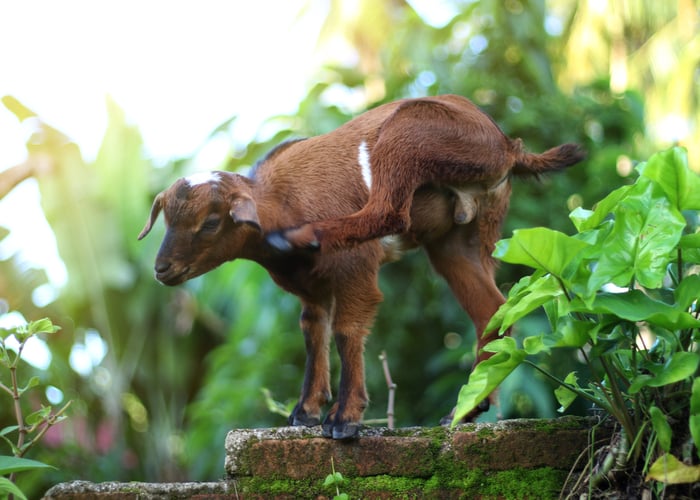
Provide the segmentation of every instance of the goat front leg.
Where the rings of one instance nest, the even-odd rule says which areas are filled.
[[[364,357],[364,342],[382,296],[376,284],[378,264],[371,269],[360,269],[355,276],[349,276],[339,284],[340,288],[337,292],[335,318],[333,324],[334,336],[341,363],[341,371],[337,402],[331,408],[322,425],[323,436],[343,440],[357,437],[364,412],[368,404],[368,397],[365,385]]]
[[[268,243],[277,250],[287,252],[297,249],[318,250],[326,252],[353,247],[363,242],[385,236],[404,233],[410,225],[410,210],[414,192],[420,183],[418,180],[405,182],[407,175],[401,168],[394,164],[378,162],[376,179],[372,185],[367,203],[361,210],[351,215],[309,223],[298,227],[268,234],[266,238]]]
[[[289,417],[289,424],[295,426],[305,426],[309,427],[321,424],[321,408],[330,401],[332,397],[330,387],[329,361],[330,321],[330,306],[326,306],[304,302],[300,320],[300,325],[304,335],[306,351],[306,362],[304,379],[300,398]]]
[[[367,334],[367,330],[356,330],[348,332],[339,332],[334,335],[341,362],[341,372],[338,396],[338,400],[333,406],[324,420],[322,430],[324,437],[329,437],[340,440],[356,438],[359,432],[363,415],[368,403],[368,396],[366,391],[364,373],[364,339]]]

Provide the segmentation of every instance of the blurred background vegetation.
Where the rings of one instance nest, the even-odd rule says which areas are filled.
[[[38,492],[56,482],[70,479],[159,481],[217,479],[223,474],[223,439],[228,429],[285,425],[284,419],[268,410],[260,389],[268,388],[275,399],[292,402],[300,389],[304,359],[297,300],[280,292],[262,269],[248,262],[233,262],[175,289],[159,286],[152,277],[152,265],[163,231],[162,223],[144,242],[135,241],[156,193],[193,169],[192,157],[156,165],[146,154],[138,129],[127,121],[118,104],[108,99],[109,122],[97,159],[85,162],[77,145],[9,95],[2,103],[33,131],[27,145],[27,163],[1,172],[3,195],[24,178],[34,176],[41,192],[41,206],[67,270],[68,280],[53,301],[36,300],[47,279],[45,270],[28,267],[17,254],[0,259],[0,297],[28,320],[48,316],[63,329],[50,340],[50,367],[23,366],[26,371],[38,374],[49,388],[35,399],[74,399],[69,419],[48,434],[45,446],[31,457],[61,467],[54,473],[25,478],[26,488]],[[244,171],[282,139],[328,132],[367,108],[402,97],[454,93],[469,97],[490,114],[510,137],[521,137],[530,150],[540,151],[563,142],[581,142],[590,153],[585,164],[538,182],[516,182],[504,237],[515,228],[545,226],[571,233],[568,212],[578,206],[588,207],[630,178],[633,164],[657,150],[677,143],[688,147],[692,168],[700,167],[698,1],[513,0],[446,1],[450,14],[436,21],[424,3],[396,0],[328,0],[329,10],[317,44],[324,63],[309,78],[308,93],[293,115],[270,117],[253,140],[243,145],[237,138],[235,117],[213,130],[210,140],[227,141],[230,151],[224,162],[207,168]],[[472,326],[445,286],[431,271],[420,251],[382,269],[381,286],[386,298],[366,347],[368,385],[372,403],[366,418],[382,418],[388,394],[377,355],[385,349],[397,388],[397,425],[434,425],[452,407],[474,357]],[[508,379],[501,390],[502,417],[551,417],[557,412],[549,383],[530,370]],[[505,289],[527,271],[503,265],[497,281]],[[549,369],[563,373],[583,367],[573,354]],[[546,329],[545,319],[519,324],[515,334]],[[88,352],[92,361],[78,370],[70,357]],[[0,405],[0,428],[11,423],[10,407]]]

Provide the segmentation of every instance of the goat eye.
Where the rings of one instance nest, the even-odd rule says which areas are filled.
[[[220,223],[220,218],[216,217],[217,218],[210,218],[205,221],[200,228],[200,232],[211,232],[215,231],[218,227]]]

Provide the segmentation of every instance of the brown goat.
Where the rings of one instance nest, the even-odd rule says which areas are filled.
[[[510,175],[537,175],[571,166],[583,158],[583,152],[574,144],[561,145],[538,155],[524,152],[520,141],[507,138],[489,117],[464,97],[446,96],[403,100],[384,105],[364,113],[331,133],[278,146],[246,177],[234,173],[217,172],[181,179],[156,197],[149,219],[138,239],[148,234],[161,209],[164,213],[167,230],[155,264],[155,278],[167,285],[176,285],[236,258],[251,259],[266,268],[277,285],[299,297],[302,303],[301,324],[308,358],[300,398],[289,419],[291,425],[319,425],[323,406],[330,402],[329,345],[332,334],[341,358],[341,374],[338,397],[323,422],[324,435],[338,439],[356,437],[368,399],[364,381],[363,346],[382,296],[376,284],[380,264],[399,258],[402,252],[422,245],[436,271],[443,276],[477,328],[477,363],[490,355],[480,349],[497,335],[484,330],[490,318],[504,301],[494,281],[495,262],[491,255],[507,210],[511,190]]]

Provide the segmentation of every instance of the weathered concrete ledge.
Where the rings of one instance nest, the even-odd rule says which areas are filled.
[[[590,420],[577,417],[564,417],[552,420],[507,420],[492,424],[467,424],[451,429],[445,427],[388,429],[384,428],[367,428],[361,431],[359,440],[344,442],[322,438],[320,428],[289,427],[230,431],[226,439],[226,480],[212,483],[180,483],[173,485],[138,483],[95,483],[77,482],[57,485],[46,493],[45,499],[125,499],[198,498],[202,499],[331,498],[336,494],[335,486],[324,485],[324,479],[334,470],[341,473],[345,479],[337,488],[355,498],[556,498],[577,458],[589,443]]]

